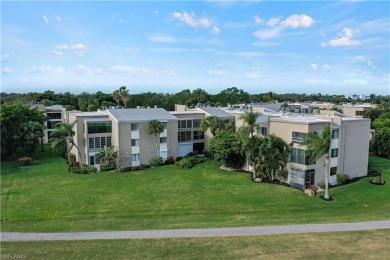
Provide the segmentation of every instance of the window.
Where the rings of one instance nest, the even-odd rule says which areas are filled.
[[[99,165],[100,163],[100,161],[98,157],[98,156],[97,152],[96,154],[89,154],[89,164],[93,166],[94,165]]]
[[[96,137],[95,140],[95,148],[100,148],[101,147],[100,138],[101,137]]]
[[[338,148],[334,148],[336,149],[331,149],[331,156],[332,158],[337,157],[338,157]]]
[[[131,139],[131,146],[139,146],[139,139]]]
[[[192,128],[192,120],[180,120],[178,123],[178,128]]]
[[[193,134],[193,139],[196,140],[204,139],[204,133],[200,131],[194,131]]]
[[[356,111],[355,114],[357,116],[363,116],[364,111]]]
[[[47,113],[47,117],[50,119],[61,119],[61,113]]]
[[[178,132],[178,140],[179,142],[186,141],[190,141],[191,139],[191,131],[182,131]]]
[[[161,122],[162,126],[163,124],[164,129],[167,129],[167,122]]]
[[[302,143],[306,135],[306,133],[298,132],[292,132],[292,142],[295,143]]]
[[[160,144],[167,143],[167,137],[160,137]]]
[[[197,128],[200,127],[201,121],[201,119],[194,119],[193,122],[193,128]]]
[[[88,123],[88,132],[89,134],[98,133],[111,133],[111,126],[112,126],[111,122],[109,123]]]
[[[139,130],[139,124],[137,123],[133,124],[131,124],[131,131],[135,131]]]
[[[299,164],[308,165],[315,164],[315,161],[311,159],[311,158],[306,150],[297,148],[292,148],[291,153],[291,162],[297,163]]]
[[[267,136],[267,128],[265,127],[261,127],[261,134],[265,136],[266,134]]]
[[[339,130],[333,130],[332,133],[332,139],[338,139],[339,135]]]
[[[330,170],[330,176],[333,176],[337,174],[337,167],[331,167]]]
[[[302,169],[292,168],[291,167],[290,184],[294,187],[303,190],[304,188],[305,177],[305,173]]]
[[[132,161],[139,161],[139,154],[132,154]]]
[[[104,146],[111,147],[111,137],[90,137],[92,138],[88,138],[88,146],[90,149],[97,148],[103,148]]]
[[[48,121],[47,124],[47,129],[54,129],[59,122],[60,124],[60,121]]]

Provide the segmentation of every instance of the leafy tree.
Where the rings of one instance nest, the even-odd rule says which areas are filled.
[[[273,181],[276,173],[285,169],[290,156],[290,146],[281,138],[274,135],[269,135],[264,138],[262,143],[260,147],[262,159],[265,167],[267,168],[268,177]]]
[[[218,131],[214,137],[212,138],[208,147],[208,151],[213,157],[217,161],[221,162],[224,166],[229,167],[236,169],[240,169],[244,164],[245,158],[242,154],[242,144],[239,137],[237,133],[233,131]]]
[[[326,124],[322,130],[321,135],[319,135],[315,132],[309,132],[304,139],[303,144],[307,146],[308,152],[312,158],[316,160],[321,158],[325,155],[325,160],[324,164],[325,170],[325,190],[324,199],[329,199],[328,189],[329,183],[329,176],[330,168],[329,170],[330,162],[330,152],[332,136],[331,135],[331,126]]]
[[[119,102],[121,98],[119,90],[115,90],[112,95],[113,95],[114,100],[117,102],[117,106],[119,107]]]
[[[35,122],[43,128],[46,119],[43,113],[42,113],[36,109],[32,109],[20,103],[7,105],[0,105],[1,136],[1,144],[11,156],[14,156],[18,148],[23,147],[25,139],[25,133],[21,131],[23,123],[30,122]]]
[[[83,164],[82,159],[81,152],[79,148],[74,141],[74,138],[75,132],[73,128],[77,122],[78,121],[75,121],[71,123],[64,123],[62,122],[56,125],[56,127],[52,132],[53,141],[52,142],[52,147],[57,151],[63,147],[66,149],[67,143],[69,143],[71,147],[67,150],[67,154],[68,153],[72,150],[73,146],[77,149],[79,155],[80,165],[81,167]]]
[[[243,120],[243,128],[248,128],[249,132],[249,137],[252,137],[254,134],[256,130],[257,132],[260,128],[260,126],[257,122],[258,117],[262,114],[259,113],[251,111],[247,112],[246,112],[239,118]]]
[[[163,124],[159,121],[155,119],[148,122],[147,131],[149,135],[154,135],[155,137],[155,143],[156,147],[157,157],[160,157],[160,153],[158,143],[159,145],[159,141],[158,139],[160,135],[164,130],[164,128]]]
[[[122,86],[121,88],[120,86],[119,93],[119,97],[122,101],[124,104],[125,109],[127,107],[127,103],[130,99],[131,97],[129,93],[129,90],[126,89],[126,86]],[[119,105],[119,102],[118,103]]]
[[[390,159],[390,128],[388,127],[384,127],[376,131],[371,141],[371,150],[378,156]]]
[[[197,103],[203,103],[205,102],[208,95],[208,93],[204,90],[200,88],[196,88],[198,89],[193,90],[191,97],[193,98],[191,99]]]
[[[35,158],[35,152],[36,148],[39,143],[40,138],[42,138],[44,134],[44,125],[40,124],[39,122],[33,121],[29,121],[21,124],[20,128],[21,140],[21,145],[24,149],[27,154],[32,157],[33,161]]]

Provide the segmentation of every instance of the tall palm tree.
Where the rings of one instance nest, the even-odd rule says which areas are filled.
[[[241,127],[238,132],[242,145],[242,152],[246,155],[247,163],[247,169],[249,172],[249,162],[253,163],[252,179],[256,178],[260,170],[260,166],[262,165],[262,161],[261,146],[264,139],[263,137],[254,135],[255,136],[249,137],[250,129],[246,127]]]
[[[115,148],[116,147],[108,147],[105,145],[99,153],[98,156],[97,156],[101,164],[105,166],[114,168],[118,168],[117,161],[118,155],[119,157],[118,152]]]
[[[131,97],[129,93],[129,90],[126,89],[126,86],[122,86],[121,88],[120,86],[119,93],[119,97],[122,101],[124,104],[125,109],[127,107],[127,103],[130,99]]]
[[[121,98],[119,90],[115,90],[113,93],[113,98],[117,101],[117,105],[119,108],[119,102]]]
[[[286,166],[290,156],[290,146],[281,138],[274,135],[271,135],[264,137],[264,140],[260,148],[262,154],[264,166],[269,170],[269,177],[273,182],[275,174],[277,170],[283,170]]]
[[[164,127],[162,123],[159,121],[155,119],[148,122],[147,131],[149,135],[154,135],[155,137],[155,141],[156,147],[157,157],[160,157],[160,153],[158,145],[159,144],[158,139],[158,138],[163,131],[164,131]]]
[[[218,130],[224,129],[229,126],[225,125],[222,124],[226,124],[223,121],[216,116],[211,116],[204,118],[201,122],[200,129],[201,127],[201,131],[205,132],[209,129],[214,137],[217,131]]]
[[[81,152],[79,148],[74,141],[73,135],[74,137],[75,133],[75,130],[74,132],[73,128],[77,122],[78,121],[75,121],[71,123],[63,123],[63,122],[56,125],[56,128],[52,131],[52,135],[53,139],[52,146],[55,150],[57,150],[63,147],[66,147],[68,142],[70,145],[70,147],[67,151],[68,154],[72,149],[74,146],[77,150],[79,155],[80,166],[84,165],[83,164],[82,159]]]
[[[207,95],[208,95],[206,91],[200,88],[198,88],[194,90],[193,91],[191,95],[193,100],[197,103],[203,103],[206,99]]]
[[[255,145],[256,144],[258,140],[252,137],[254,137],[254,133],[259,130],[260,126],[257,122],[257,120],[260,115],[260,113],[249,111],[239,117],[243,120],[243,126],[241,126],[239,130],[242,143],[243,143],[243,147],[245,151],[247,159],[247,169],[249,172],[249,163],[250,159],[253,163],[255,163],[256,155],[255,149],[257,149]],[[252,173],[253,175],[253,179],[256,178],[256,171],[255,166]]]
[[[321,158],[325,156],[324,166],[325,168],[325,190],[324,199],[329,200],[328,188],[329,184],[330,158],[330,152],[332,136],[331,125],[324,126],[320,135],[315,132],[309,132],[304,139],[303,144],[307,146],[307,150],[311,158],[316,160]]]

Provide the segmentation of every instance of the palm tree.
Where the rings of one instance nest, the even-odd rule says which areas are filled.
[[[249,128],[243,127],[239,129],[239,136],[241,140],[242,146],[242,152],[246,155],[248,171],[249,171],[249,162],[252,162],[253,166],[252,176],[252,180],[256,178],[260,169],[261,164],[262,166],[262,159],[261,150],[260,148],[264,139],[263,137],[259,136],[255,136],[255,135],[251,137],[249,135],[250,131]]]
[[[274,135],[270,135],[265,137],[263,142],[260,148],[263,158],[263,162],[265,166],[269,171],[270,174],[268,175],[273,182],[275,173],[282,170],[286,167],[290,154],[290,146],[286,143],[281,138]]]
[[[251,137],[254,135],[255,131],[258,131],[260,127],[260,126],[257,122],[258,117],[262,114],[259,113],[251,111],[250,111],[249,112],[245,112],[245,114],[241,115],[240,118],[241,119],[243,120],[243,127],[247,127],[249,131],[249,137]]]
[[[63,122],[56,125],[56,128],[52,131],[52,135],[53,139],[52,146],[55,150],[57,150],[62,147],[66,148],[68,141],[70,145],[71,144],[70,148],[67,150],[67,154],[68,153],[72,150],[73,146],[77,149],[79,156],[80,166],[83,166],[81,153],[79,147],[75,144],[73,136],[75,135],[75,131],[73,129],[74,125],[78,122],[76,121],[75,121],[71,123],[63,123]]]
[[[159,135],[164,131],[164,127],[162,123],[159,121],[155,119],[149,122],[147,127],[147,131],[149,135],[154,135],[155,137],[155,141],[156,147],[157,157],[160,157],[160,152],[158,146],[159,143],[158,140]]]
[[[117,101],[117,105],[119,108],[119,103],[120,99],[121,99],[119,90],[115,90],[113,93],[113,98]]]
[[[97,157],[102,165],[109,167],[116,168],[118,168],[117,162],[118,152],[115,148],[116,147],[108,147],[105,145],[100,152]]]
[[[122,86],[121,88],[120,86],[119,93],[119,97],[122,101],[124,104],[125,109],[127,107],[127,103],[130,99],[131,97],[129,93],[129,90],[126,89],[126,86]]]
[[[254,164],[255,162],[255,158],[256,156],[255,149],[257,149],[255,145],[257,143],[257,139],[252,137],[254,137],[254,132],[259,130],[260,126],[257,122],[257,120],[260,115],[260,113],[249,111],[239,117],[243,120],[243,125],[239,130],[241,139],[243,144],[244,152],[246,153],[247,161],[247,169],[249,172],[249,163],[250,159]],[[253,179],[256,178],[256,170],[254,166],[254,169],[252,173],[253,175]]]
[[[329,198],[328,190],[329,182],[330,151],[331,145],[332,135],[331,126],[326,124],[322,130],[321,136],[314,132],[309,132],[304,139],[303,144],[307,146],[308,152],[311,158],[316,160],[321,158],[321,157],[325,156],[324,166],[325,168],[325,190],[324,199],[328,200]]]
[[[214,137],[216,133],[219,128],[220,128],[221,124],[221,120],[216,116],[211,116],[204,118],[201,122],[201,123],[200,127],[202,132],[206,132],[208,128]]]
[[[208,95],[206,91],[200,88],[196,88],[198,89],[193,90],[192,95],[191,95],[193,100],[197,103],[203,103],[206,99],[207,95]]]

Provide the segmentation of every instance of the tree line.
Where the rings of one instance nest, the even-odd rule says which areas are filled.
[[[322,95],[321,93],[313,94],[302,94],[294,93],[278,94],[272,91],[258,94],[250,94],[244,90],[233,87],[225,89],[216,94],[210,94],[206,90],[199,88],[192,90],[186,89],[176,93],[168,93],[146,92],[138,94],[130,94],[126,86],[122,86],[112,93],[104,93],[100,90],[95,93],[82,92],[81,94],[73,94],[69,92],[59,93],[49,90],[42,93],[33,92],[27,93],[0,93],[0,100],[1,104],[9,104],[18,102],[29,105],[40,103],[47,106],[54,105],[63,105],[68,110],[95,111],[98,109],[104,109],[113,106],[121,106],[127,108],[134,108],[138,106],[155,106],[163,108],[169,111],[174,110],[176,104],[184,104],[189,107],[193,107],[200,103],[212,106],[226,106],[230,104],[261,102],[267,103],[276,101],[281,102],[307,102],[311,101],[322,102],[331,102],[337,104],[352,102],[361,102],[362,100],[354,100],[341,95]],[[377,104],[390,101],[389,96],[371,94],[366,102]]]

